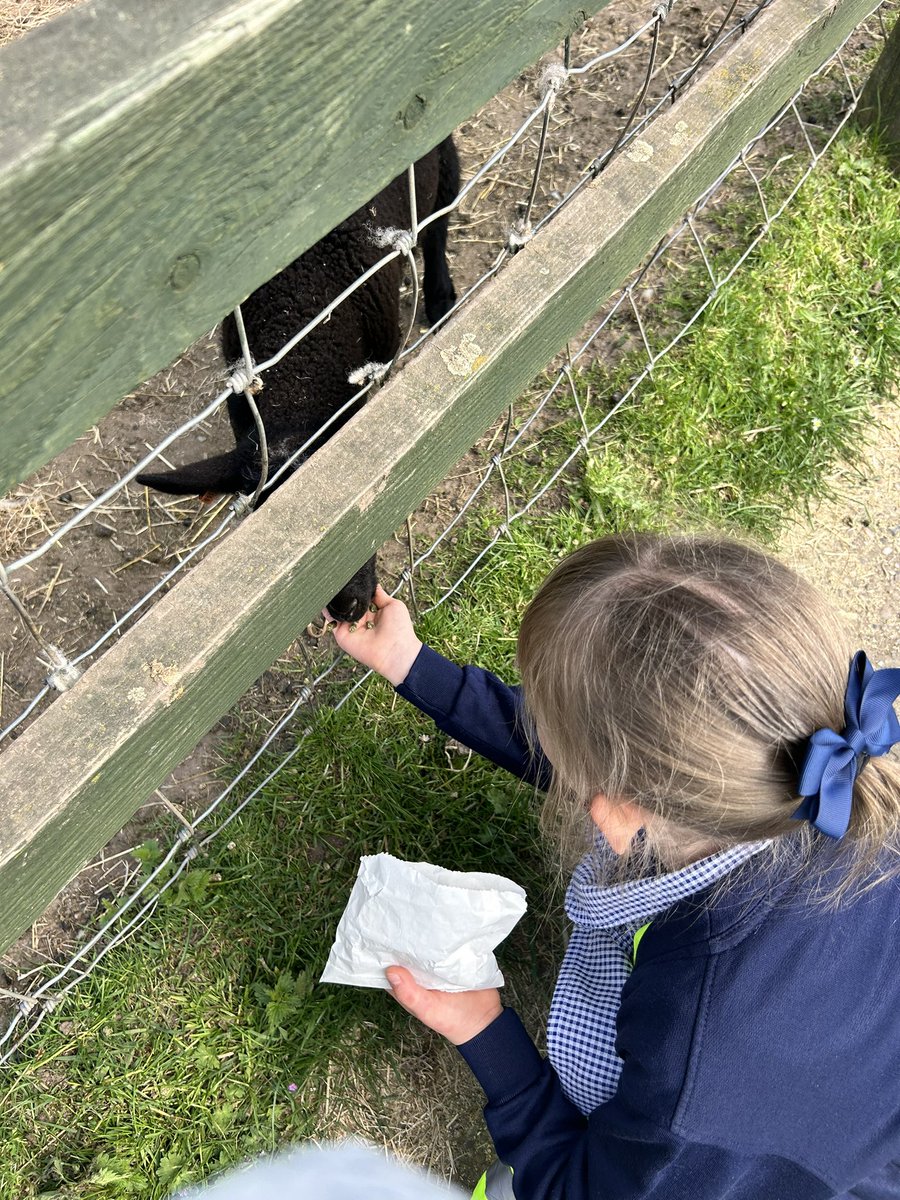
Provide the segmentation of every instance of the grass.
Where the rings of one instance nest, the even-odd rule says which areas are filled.
[[[787,509],[804,506],[828,493],[828,475],[837,460],[853,461],[869,428],[872,410],[900,381],[900,187],[877,152],[858,134],[849,134],[837,143],[827,169],[812,174],[795,205],[782,217],[776,236],[764,241],[731,287],[722,290],[703,317],[701,331],[663,359],[614,420],[609,439],[592,455],[585,472],[584,493],[597,529],[712,524],[770,541],[777,535]],[[598,365],[581,380],[590,421],[599,419],[603,408],[590,398],[624,392],[640,358],[611,371]],[[692,279],[682,286],[681,308],[693,312]],[[726,210],[729,221],[741,220],[740,207]]]
[[[322,712],[301,751],[196,867],[173,887],[139,937],[113,952],[30,1042],[2,1081],[0,1104],[0,1195],[87,1198],[160,1197],[237,1159],[345,1126],[389,1140],[410,1108],[408,1147],[423,1145],[417,1122],[431,1122],[430,1137],[453,1146],[458,1174],[469,1178],[486,1153],[473,1090],[461,1102],[453,1056],[438,1048],[381,994],[315,984],[361,854],[384,850],[463,869],[491,869],[515,877],[530,893],[530,914],[501,953],[514,999],[541,1012],[560,950],[554,893],[537,839],[534,796],[503,773],[459,752],[379,680],[371,680],[337,714]],[[900,208],[897,187],[868,143],[847,136],[731,289],[719,297],[688,342],[664,361],[611,425],[611,436],[567,482],[569,501],[511,529],[460,593],[421,620],[421,634],[454,659],[478,661],[511,679],[516,629],[524,604],[557,557],[601,529],[693,523],[722,525],[771,538],[786,508],[821,494],[834,458],[855,454],[871,406],[888,395],[900,361]],[[636,371],[636,358],[614,372],[597,365],[577,381],[593,419]],[[447,574],[483,539],[488,514],[463,529],[438,565]],[[509,485],[526,496],[542,470],[536,454],[510,461]],[[558,445],[573,444],[580,431],[565,415],[551,433]],[[679,280],[680,303],[687,307],[700,280],[688,270]],[[238,732],[228,754],[235,766],[247,759],[248,741]],[[148,870],[159,851],[149,843],[142,851]],[[251,787],[272,764],[262,762],[246,783]],[[721,220],[743,221],[741,201]]]
[[[400,703],[381,680],[372,680],[341,714],[324,712],[301,752],[235,824],[232,841],[214,842],[209,856],[165,894],[161,911],[140,938],[120,948],[77,990],[58,1021],[48,1021],[5,1080],[0,1127],[3,1139],[0,1195],[155,1197],[242,1157],[321,1132],[325,1085],[340,1087],[349,1070],[355,1089],[372,1083],[388,1044],[396,1044],[406,1021],[381,993],[315,985],[361,854],[387,849],[403,857],[440,862],[464,870],[487,866],[521,880],[534,899],[544,888],[531,791],[483,762],[448,753],[428,722]],[[441,623],[456,653],[465,658],[498,644],[506,573],[498,567],[484,582],[490,617],[479,623],[449,612]],[[507,951],[527,974],[545,978],[531,950],[539,918],[535,915],[511,941]],[[498,668],[508,665],[509,648],[486,655]],[[141,852],[148,869],[154,865],[157,849],[151,842]],[[240,740],[231,749],[236,760],[244,753]],[[437,635],[437,618],[425,623]],[[252,787],[265,767],[246,781]],[[344,1071],[328,1066],[342,1059]]]

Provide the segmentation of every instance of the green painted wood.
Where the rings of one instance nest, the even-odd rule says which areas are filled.
[[[587,16],[572,0],[340,0],[92,0],[0,52],[0,307],[4,324],[0,347],[0,494],[73,441],[136,385],[170,362],[232,307],[368,199]]]
[[[878,132],[891,157],[895,169],[900,173],[900,19],[893,29],[860,96],[856,119],[864,127],[874,127]]]
[[[441,331],[419,355],[254,514],[167,595],[0,757],[0,946],[6,945],[34,919],[59,888],[126,820],[213,723],[284,649],[341,584],[419,503],[490,423],[612,293],[691,203],[864,15],[866,0],[779,0],[688,93],[576,199]]]

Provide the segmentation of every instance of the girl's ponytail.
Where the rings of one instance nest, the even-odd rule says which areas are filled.
[[[886,861],[879,867],[879,859],[890,853],[896,860],[894,868],[900,870],[900,842],[897,837],[897,828],[900,821],[900,765],[895,757],[885,756],[871,759],[859,773],[854,784],[851,817],[846,837],[853,862],[849,882],[860,882],[868,878],[872,883],[881,881],[885,874],[893,874],[890,863]]]

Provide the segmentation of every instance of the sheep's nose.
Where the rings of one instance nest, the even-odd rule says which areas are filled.
[[[360,598],[351,598],[346,603],[339,605],[333,603],[327,607],[333,620],[351,622],[359,621],[367,611],[367,606]]]
[[[351,621],[357,621],[361,619],[367,610],[367,607],[360,598],[355,598],[348,606],[348,611],[349,615],[347,619]]]

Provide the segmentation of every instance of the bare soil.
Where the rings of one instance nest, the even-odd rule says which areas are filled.
[[[792,565],[831,596],[875,666],[900,666],[900,407],[894,398],[880,410],[864,454],[853,465],[837,468],[830,481],[835,497],[819,504],[805,517],[792,523],[781,539],[781,552]]]

